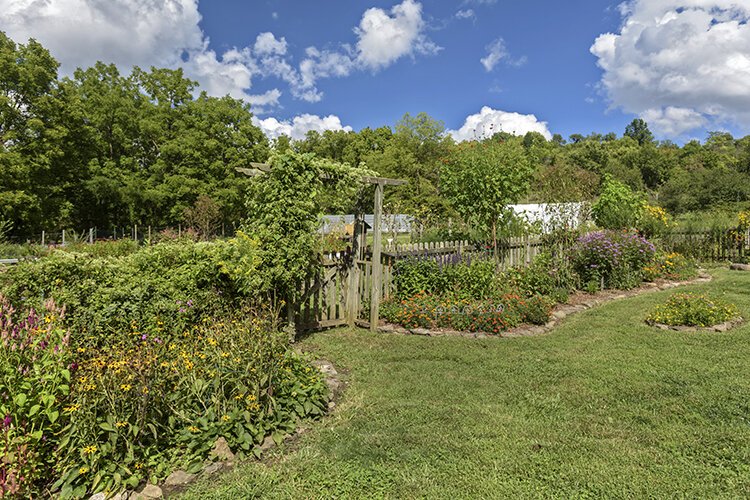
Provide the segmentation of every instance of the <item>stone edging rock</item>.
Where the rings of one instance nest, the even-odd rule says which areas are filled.
[[[206,462],[202,470],[195,474],[179,470],[172,472],[161,485],[147,484],[138,491],[126,491],[112,496],[111,500],[149,500],[167,497],[182,491],[190,484],[200,478],[211,476],[221,471],[231,470],[237,462],[225,438],[219,437],[216,442],[209,456],[213,459]],[[324,381],[330,392],[328,405],[329,411],[336,407],[335,401],[345,387],[345,383],[331,362],[324,360],[316,360],[311,363],[323,374]],[[266,436],[259,448],[263,454],[275,447],[276,443],[271,436]],[[295,434],[286,434],[283,439],[287,441],[298,435],[305,433],[309,429],[306,427],[298,427]],[[104,500],[108,497],[103,493],[97,493],[88,500]]]
[[[533,336],[547,333],[566,317],[605,303],[650,292],[664,290],[692,284],[705,283],[711,281],[712,277],[701,271],[698,277],[691,280],[681,281],[662,281],[642,284],[639,288],[624,291],[620,290],[607,290],[593,294],[587,299],[577,304],[559,304],[553,309],[549,321],[543,325],[525,325],[497,334],[481,332],[464,332],[447,329],[432,330],[421,328],[407,328],[393,324],[383,324],[377,329],[381,332],[407,335],[438,336],[457,336],[469,338],[507,338]]]
[[[683,332],[725,332],[742,324],[745,320],[741,317],[715,325],[707,327],[686,326],[680,325],[668,325],[660,323],[646,323],[648,324],[662,330],[671,330]]]

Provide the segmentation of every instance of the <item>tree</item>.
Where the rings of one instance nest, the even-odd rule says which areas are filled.
[[[505,141],[488,140],[483,142],[462,143],[455,147],[441,170],[441,188],[450,201],[455,210],[468,221],[475,222],[482,231],[491,236],[495,257],[499,258],[498,247],[498,227],[508,221],[508,205],[515,203],[528,191],[534,169],[522,146],[519,141]]]
[[[642,119],[636,118],[628,125],[626,127],[624,135],[637,141],[640,146],[653,141],[653,135],[649,129],[647,123]]]

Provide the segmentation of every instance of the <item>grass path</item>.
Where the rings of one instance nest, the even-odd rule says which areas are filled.
[[[724,333],[686,333],[657,331],[642,323],[647,310],[674,291],[664,291],[613,302],[568,318],[549,336],[509,339],[428,338],[416,336],[374,335],[364,331],[339,330],[313,335],[303,344],[348,371],[349,385],[334,413],[301,438],[291,449],[277,451],[268,463],[247,463],[228,474],[194,485],[185,498],[489,498],[574,497],[581,498],[750,497],[750,325]],[[689,288],[721,294],[738,305],[746,318],[750,318],[750,274],[716,270],[713,282]]]

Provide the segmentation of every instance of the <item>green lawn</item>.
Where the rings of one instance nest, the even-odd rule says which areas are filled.
[[[289,448],[276,451],[267,463],[247,463],[232,472],[194,485],[186,498],[360,498],[571,497],[583,498],[750,497],[750,325],[725,333],[685,333],[656,331],[642,323],[646,310],[672,292],[660,292],[618,301],[570,317],[549,335],[530,338],[480,340],[370,334],[365,331],[340,330],[312,335],[303,344],[347,371],[350,384],[333,413]],[[750,275],[716,269],[714,281],[691,289],[723,293],[750,318]]]

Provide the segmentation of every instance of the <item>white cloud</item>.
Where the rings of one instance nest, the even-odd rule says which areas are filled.
[[[203,51],[204,38],[198,26],[200,17],[196,0],[143,0],[129,1],[65,0],[0,0],[0,28],[12,38],[21,42],[33,37],[52,50],[61,61],[64,72],[69,73],[79,66],[90,66],[98,60],[115,63],[124,66],[159,64],[176,64],[180,59],[181,51]]]
[[[649,125],[650,129],[659,135],[670,137],[678,137],[691,130],[707,125],[707,119],[701,114],[691,109],[672,107],[670,106],[665,108],[658,108],[645,110],[640,115]]]
[[[547,122],[541,122],[533,115],[525,115],[513,112],[507,112],[484,106],[479,113],[470,115],[466,119],[463,125],[457,130],[451,130],[447,131],[457,142],[485,138],[502,131],[515,135],[524,135],[528,132],[539,132],[549,140],[552,136],[547,126]]]
[[[473,9],[467,9],[463,10],[460,10],[456,12],[454,16],[458,19],[475,19],[476,15]]]
[[[497,64],[504,58],[507,58],[509,55],[505,46],[504,40],[502,38],[498,38],[485,47],[488,53],[484,58],[480,59],[480,61],[487,72],[492,71]]]
[[[526,63],[526,57],[524,56],[518,59],[512,59],[505,45],[503,38],[497,38],[485,47],[487,53],[486,57],[479,59],[487,72],[491,72],[497,65],[499,63],[504,60],[508,64],[515,66],[520,66]]]
[[[219,55],[208,48],[209,41],[199,27],[200,16],[197,0],[45,0],[0,0],[0,28],[12,38],[23,43],[30,38],[38,39],[60,61],[62,73],[70,75],[78,67],[89,67],[99,60],[118,65],[123,71],[129,71],[133,66],[184,67],[188,77],[198,80],[202,88],[212,95],[230,95],[236,98],[244,98],[257,71],[247,49],[231,49]]]
[[[603,71],[600,87],[613,106],[643,117],[665,136],[676,137],[694,128],[731,122],[750,128],[750,5],[749,0],[632,0],[619,6],[624,19],[619,32],[599,35],[590,49]]]
[[[287,51],[287,43],[284,37],[277,39],[273,33],[269,32],[263,32],[257,36],[254,46],[254,53],[259,56],[285,55]]]
[[[282,92],[278,89],[273,89],[261,94],[251,95],[245,96],[245,101],[251,105],[251,110],[255,115],[264,114],[268,111],[268,108],[273,108],[279,106],[279,100],[282,94]]]
[[[304,114],[295,117],[291,120],[280,121],[273,117],[262,119],[253,118],[256,125],[260,127],[269,139],[274,139],[280,136],[285,135],[295,140],[299,140],[304,139],[307,132],[314,130],[320,132],[327,130],[331,130],[335,131],[339,130],[352,131],[351,126],[342,126],[339,116],[329,115],[324,117],[308,114]]]
[[[324,94],[316,87],[319,79],[349,76],[354,71],[382,69],[403,57],[435,53],[440,49],[426,37],[421,4],[413,0],[403,0],[388,12],[375,8],[365,11],[356,30],[356,47],[340,43],[335,50],[319,50],[311,46],[299,64],[293,63],[286,38],[267,32],[258,34],[252,46],[235,48],[219,53],[210,48],[210,41],[199,25],[201,17],[196,0],[0,0],[0,28],[19,43],[35,37],[60,61],[63,74],[70,75],[78,67],[90,67],[98,60],[115,64],[126,73],[134,66],[183,67],[187,76],[198,81],[210,95],[228,95],[257,103],[259,97],[251,93],[254,77],[274,77],[286,82],[293,97],[310,102],[320,101]],[[279,104],[271,99],[266,106]]]
[[[418,54],[434,54],[441,49],[425,37],[424,32],[425,25],[422,15],[422,8],[421,4],[412,0],[405,0],[391,9],[390,14],[379,8],[371,8],[364,12],[359,27],[354,30],[359,39],[357,43],[358,62],[371,69],[376,70],[388,66],[404,56]]]

